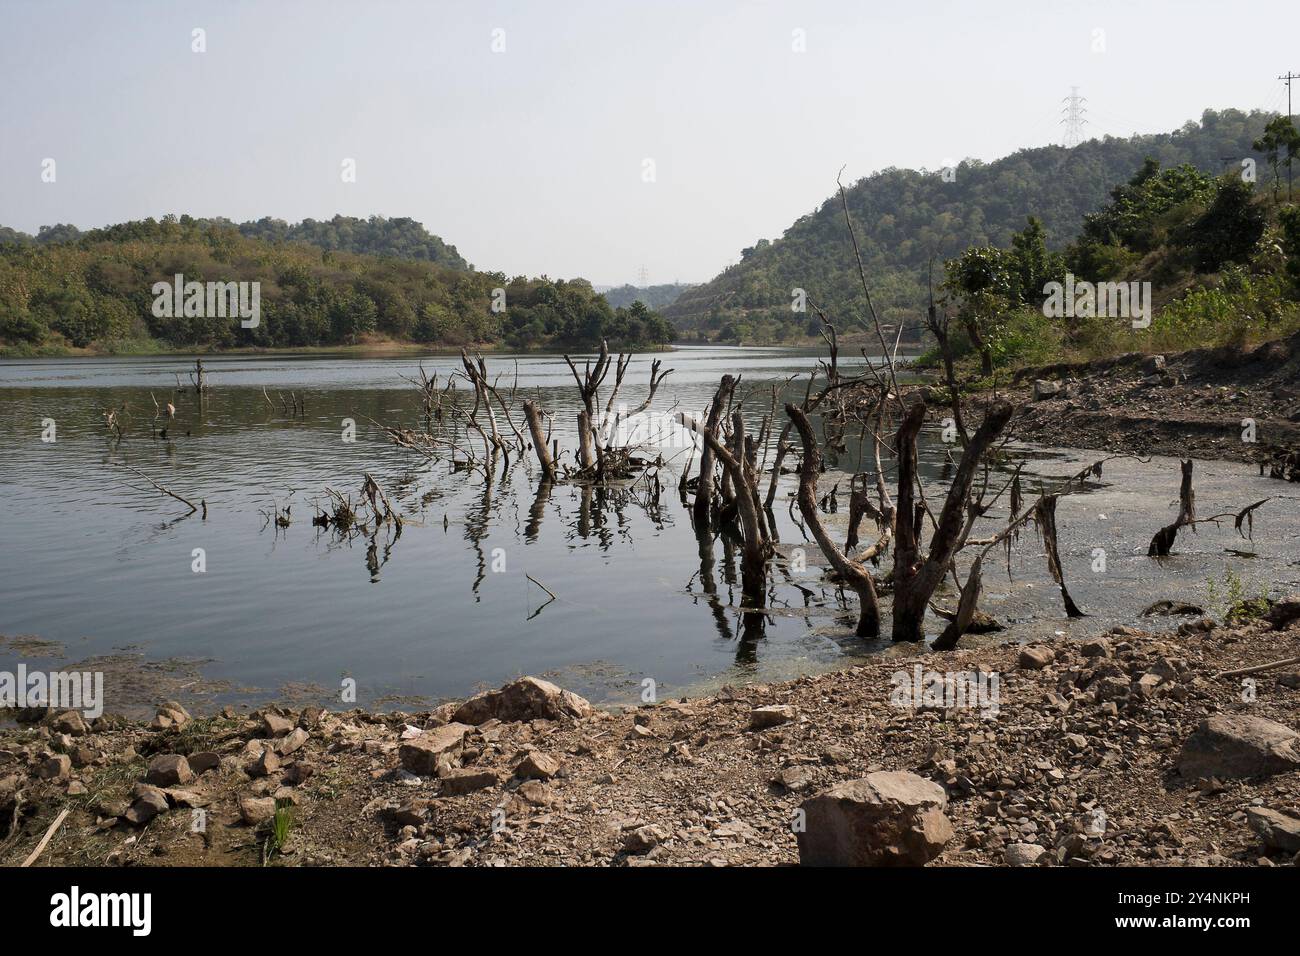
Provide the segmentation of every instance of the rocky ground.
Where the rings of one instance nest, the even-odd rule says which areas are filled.
[[[1026,441],[1145,455],[1155,454],[1274,463],[1277,458],[1300,452],[1300,335],[1250,348],[1201,349],[1166,355],[1129,354],[1090,363],[1056,365],[1020,371],[1014,383],[1028,406],[1012,421],[1011,432]],[[1300,481],[1299,456],[1284,464],[1282,477]],[[1254,421],[1253,434],[1242,422]]]
[[[1300,597],[1274,604],[1267,619],[1227,628],[1196,617],[1161,617],[1159,633],[1122,628],[1104,638],[1029,646],[1014,644],[887,660],[776,685],[726,688],[712,697],[654,703],[613,714],[533,677],[426,714],[267,709],[194,718],[176,704],[163,704],[151,726],[103,717],[87,723],[77,713],[23,713],[26,722],[0,731],[0,864],[22,864],[67,809],[33,865],[778,865],[805,862],[926,862],[936,865],[1296,865],[1300,845],[1300,663],[1229,677],[1219,673],[1300,656]],[[919,669],[947,677],[950,697],[941,700],[927,675],[919,700],[902,693]],[[957,675],[983,673],[985,697],[955,698]]]

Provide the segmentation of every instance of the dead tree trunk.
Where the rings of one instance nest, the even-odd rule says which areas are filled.
[[[745,450],[745,428],[742,415],[738,410],[732,417],[732,448],[727,448],[713,431],[683,413],[678,414],[679,423],[702,437],[706,447],[727,471],[736,490],[735,503],[743,538],[742,551],[742,607],[762,608],[766,601],[767,560],[771,557],[772,549],[761,513],[757,488],[758,477]],[[756,630],[761,630],[761,613],[746,614],[746,632],[752,636]],[[724,376],[723,385],[715,399],[715,408],[721,408],[722,392],[731,385],[731,376]],[[697,531],[706,526],[697,525]]]
[[[874,638],[880,634],[880,609],[873,576],[864,565],[847,557],[837,546],[821,522],[817,504],[817,481],[821,468],[821,456],[814,431],[804,411],[793,404],[786,404],[786,411],[798,431],[803,448],[803,455],[797,499],[800,512],[827,560],[835,571],[857,594],[860,604],[856,633],[858,637]],[[886,525],[878,541],[865,555],[868,560],[885,550],[891,535],[891,529]]]
[[[699,477],[693,509],[694,522],[697,528],[707,527],[713,494],[713,475],[719,422],[724,410],[725,401],[734,386],[734,378],[730,375],[724,375],[710,407],[706,424],[702,432],[697,426],[694,430],[704,438],[704,446],[701,453]]]
[[[1176,520],[1156,533],[1149,546],[1148,555],[1160,557],[1169,555],[1179,529],[1184,526],[1192,524],[1196,521],[1195,508],[1195,497],[1192,483],[1193,460],[1181,461],[1180,508]]]
[[[927,556],[922,560],[920,546],[921,522],[925,512],[915,493],[918,481],[916,441],[927,409],[922,401],[909,408],[898,431],[896,448],[899,468],[893,580],[895,590],[892,636],[894,641],[924,641],[924,615],[934,593],[967,538],[974,516],[968,514],[971,491],[981,460],[1010,420],[1013,410],[1009,402],[999,401],[988,408],[982,423],[965,448],[936,524]]]
[[[525,414],[533,443],[543,475],[543,481],[554,482],[557,476],[554,462],[549,452],[540,412],[533,401],[526,400],[523,404]]]
[[[1047,557],[1049,570],[1061,593],[1067,615],[1071,618],[1086,616],[1077,606],[1072,599],[1065,584],[1059,552],[1055,515],[1058,495],[1050,495],[1042,497],[1036,507],[1036,524],[1043,541]]]
[[[577,417],[579,444],[579,465],[584,470],[590,469],[595,464],[592,443],[592,430],[590,418],[587,412],[584,410],[579,412]]]

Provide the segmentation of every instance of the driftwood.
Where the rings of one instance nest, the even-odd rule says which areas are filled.
[[[49,827],[41,840],[31,854],[21,863],[20,868],[30,867],[39,857],[46,847],[55,833],[62,824],[70,812],[70,808],[64,808],[57,816]]]
[[[1291,657],[1264,664],[1220,672],[1214,675],[1216,679],[1226,677],[1239,676],[1261,672],[1293,664],[1300,664],[1300,657]]]
[[[198,506],[186,498],[172,491],[144,473],[130,466],[122,465],[127,470],[149,482],[158,491],[186,505],[190,510],[187,515],[201,510],[201,516],[205,521],[207,516],[206,500],[202,498]]]

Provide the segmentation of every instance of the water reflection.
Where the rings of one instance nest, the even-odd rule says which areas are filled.
[[[35,633],[97,654],[131,643],[154,655],[214,658],[211,670],[254,696],[289,682],[332,686],[345,671],[357,679],[362,704],[396,688],[438,699],[527,672],[544,673],[601,662],[615,679],[582,669],[565,677],[575,689],[601,699],[631,674],[651,675],[662,688],[680,687],[735,667],[774,673],[867,651],[841,623],[853,603],[812,564],[797,571],[784,553],[794,546],[815,554],[788,499],[795,476],[780,476],[766,518],[779,547],[760,597],[744,608],[738,541],[725,522],[697,528],[679,481],[693,454],[670,448],[631,481],[607,485],[544,482],[530,456],[488,456],[471,465],[394,446],[377,423],[455,431],[446,384],[454,359],[427,356],[422,364],[442,397],[429,407],[417,359],[332,361],[238,358],[205,360],[206,392],[171,385],[185,359],[0,364],[0,485],[13,503],[0,559],[7,600],[0,602],[0,634]],[[742,407],[751,435],[758,436],[771,388],[782,402],[794,374],[811,366],[807,352],[699,349],[673,353],[657,406],[703,412],[723,372],[740,372],[755,398]],[[515,387],[547,409],[560,449],[573,449],[580,403],[567,368],[558,357],[520,356]],[[207,501],[208,518],[171,514],[184,507],[123,470],[129,466],[191,501]],[[401,522],[372,513],[362,483],[371,474]],[[846,435],[838,460],[855,469],[864,457],[859,435]],[[48,415],[59,422],[59,442],[52,447],[38,441],[33,427]],[[643,388],[650,360],[637,357],[627,369],[629,389]],[[769,432],[753,452],[770,469],[778,437]],[[353,524],[334,520],[341,499],[366,513]],[[942,449],[926,443],[921,456],[932,473],[942,466]],[[190,571],[194,548],[207,552],[206,573]],[[832,498],[840,511],[848,484],[843,477]],[[105,426],[105,409],[118,409],[117,430]],[[489,365],[514,370],[512,358],[491,357]],[[167,399],[175,413],[154,418]]]

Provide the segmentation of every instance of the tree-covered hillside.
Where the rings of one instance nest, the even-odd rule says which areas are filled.
[[[661,309],[673,304],[684,291],[693,287],[689,284],[679,283],[673,283],[639,287],[627,284],[607,290],[602,293],[610,304],[614,308],[629,306],[635,302],[640,302],[650,309]]]
[[[1300,207],[1293,201],[1299,193],[1288,187],[1288,167],[1300,164],[1300,132],[1286,116],[1272,119],[1256,143],[1268,164],[1211,177],[1188,163],[1166,169],[1150,158],[1111,191],[1108,203],[1083,218],[1076,238],[1061,252],[1048,250],[1039,221],[1031,216],[1007,246],[974,246],[945,262],[934,321],[936,340],[945,340],[973,378],[988,380],[1003,370],[1140,351],[1165,352],[1212,346],[1241,347],[1290,335],[1300,328]],[[924,364],[937,364],[941,352],[936,347],[919,360]]]
[[[1212,175],[1239,166],[1242,158],[1256,158],[1262,178],[1267,162],[1251,148],[1272,115],[1257,111],[1205,111],[1199,123],[1190,122],[1174,133],[1088,141],[1072,149],[1056,146],[1027,149],[991,163],[964,161],[947,177],[940,171],[886,169],[847,187],[847,197],[876,306],[885,320],[919,319],[927,302],[926,277],[933,256],[937,282],[944,262],[972,246],[1007,246],[1031,214],[1041,220],[1048,248],[1060,249],[1077,235],[1082,218],[1105,204],[1114,185],[1128,180],[1149,156],[1167,168],[1186,163]],[[832,195],[815,211],[797,220],[776,241],[761,240],[745,251],[741,260],[710,282],[687,290],[664,313],[684,336],[755,343],[787,340],[815,333],[815,313],[792,310],[793,290],[797,288],[846,328],[861,305],[861,289],[838,195]],[[908,327],[919,331],[920,321],[908,321]]]
[[[171,216],[106,227],[58,241],[0,242],[0,350],[25,353],[91,347],[109,350],[155,348],[297,347],[391,341],[443,346],[502,345],[514,348],[587,348],[607,338],[613,346],[648,347],[672,341],[673,327],[642,305],[615,309],[584,280],[529,279],[452,267],[442,263],[323,249],[311,243],[251,237],[232,224]],[[178,273],[189,283],[260,283],[260,320],[256,328],[242,328],[240,319],[159,309],[154,284],[171,282]]]
[[[449,268],[465,270],[472,268],[453,246],[427,231],[419,222],[409,218],[388,219],[377,215],[366,219],[337,215],[327,222],[308,219],[292,224],[280,219],[268,217],[236,225],[241,235],[273,242],[293,241],[309,243],[323,249],[438,263]],[[52,226],[43,226],[35,237],[0,225],[0,243],[45,244],[74,241],[84,234],[75,226],[64,223]],[[235,226],[230,220],[192,220],[199,223]]]

